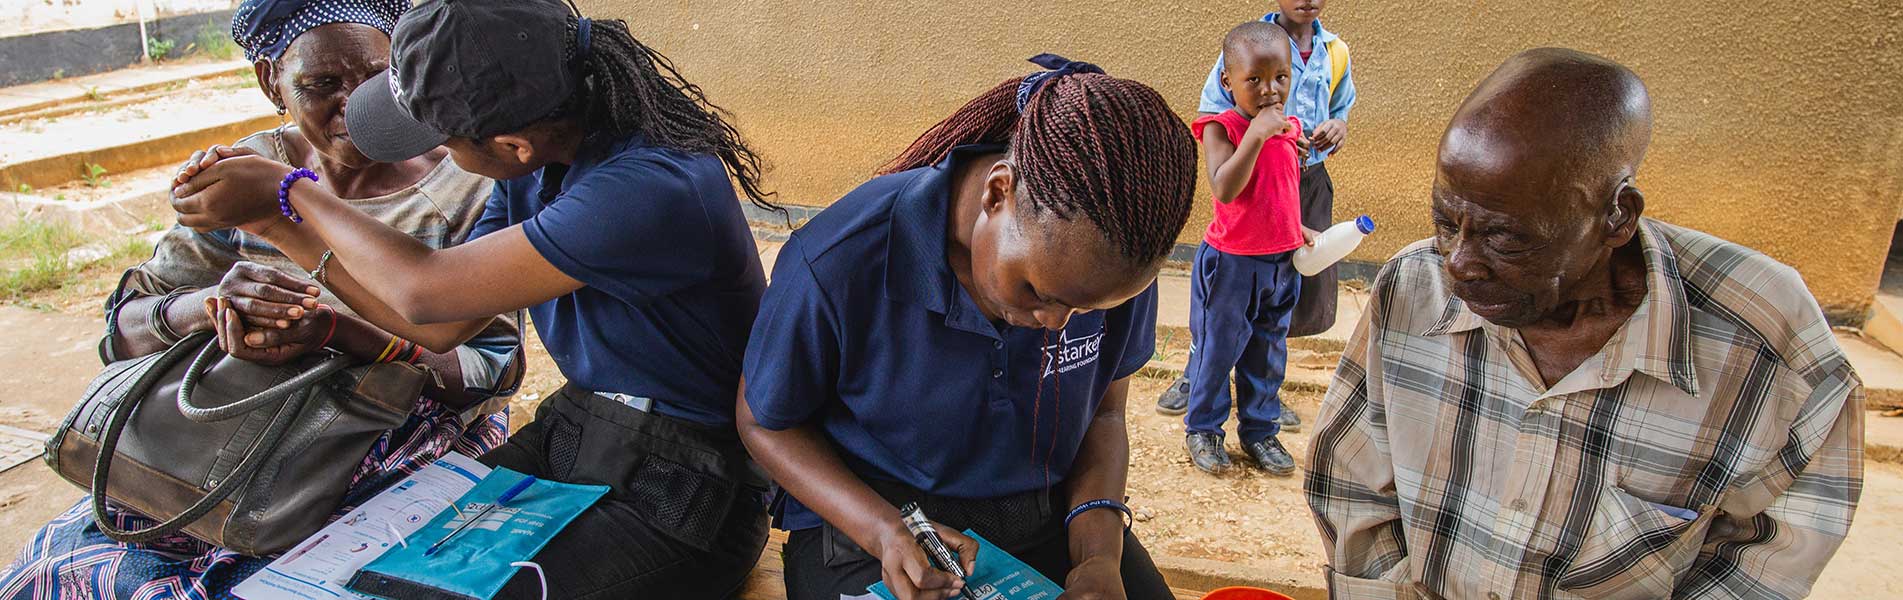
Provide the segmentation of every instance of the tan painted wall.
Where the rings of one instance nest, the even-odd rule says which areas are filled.
[[[1869,304],[1903,199],[1903,5],[1895,0],[1837,0],[1813,4],[1723,3],[1691,0],[1550,2],[1335,1],[1323,20],[1352,44],[1360,96],[1345,151],[1329,162],[1337,186],[1337,215],[1372,213],[1384,228],[1354,259],[1378,262],[1406,243],[1428,235],[1427,207],[1434,148],[1447,117],[1476,81],[1506,57],[1529,46],[1567,46],[1612,57],[1639,71],[1653,89],[1658,116],[1655,143],[1638,182],[1649,198],[1648,214],[1756,247],[1798,268],[1832,315],[1859,322]],[[1144,81],[1159,89],[1188,118],[1221,36],[1229,26],[1272,8],[1273,2],[931,1],[695,1],[583,0],[586,13],[629,20],[637,36],[666,53],[717,102],[738,114],[741,127],[774,163],[771,185],[787,203],[825,205],[847,191],[931,124],[983,89],[1033,68],[1022,59],[1046,50],[1101,64],[1114,74]],[[1183,239],[1196,240],[1208,216],[1204,206]]]

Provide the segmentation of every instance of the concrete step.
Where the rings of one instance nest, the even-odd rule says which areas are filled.
[[[1320,335],[1289,339],[1291,349],[1304,349],[1326,353],[1339,353],[1353,332],[1363,309],[1368,304],[1368,294],[1357,287],[1344,285],[1337,303],[1337,317],[1333,327]],[[1159,331],[1173,331],[1184,340],[1188,340],[1188,330],[1190,298],[1190,275],[1186,270],[1168,269],[1158,276],[1159,292],[1158,321]]]
[[[41,117],[58,116],[42,112],[63,105],[84,106],[122,96],[162,90],[187,82],[234,75],[249,75],[252,71],[251,64],[241,60],[174,63],[137,67],[92,75],[0,88],[0,124],[30,116]]]
[[[1903,296],[1879,291],[1873,304],[1872,317],[1863,325],[1863,332],[1871,341],[1893,350],[1903,349]]]
[[[278,125],[275,109],[247,78],[230,77],[228,65],[178,72],[169,80],[129,82],[125,85],[161,86],[162,90],[128,99],[69,100],[24,116],[0,129],[0,190],[20,192],[86,179],[89,169],[110,176],[154,167],[178,165],[194,151],[216,144],[228,144],[243,136]],[[225,77],[213,79],[194,78],[195,74],[208,71]],[[72,105],[84,107],[77,112],[66,111]]]
[[[176,221],[176,214],[170,206],[170,191],[174,168],[167,166],[110,176],[110,185],[95,187],[77,183],[38,189],[29,194],[0,189],[0,228],[24,220],[66,224],[91,237],[102,238],[108,236],[166,228]]]
[[[1875,462],[1903,464],[1903,416],[1884,416],[1903,408],[1903,358],[1867,337],[1840,332],[1837,336],[1839,343],[1864,383],[1866,392],[1865,445],[1866,459]]]
[[[1903,417],[1884,417],[1885,411],[1871,410],[1865,413],[1865,457],[1867,461],[1897,464],[1903,464]]]
[[[1882,346],[1875,344],[1865,337],[1839,332],[1837,338],[1846,355],[1865,385],[1867,406],[1874,409],[1903,408],[1903,357]]]

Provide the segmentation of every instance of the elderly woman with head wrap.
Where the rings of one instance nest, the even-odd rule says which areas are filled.
[[[158,352],[193,332],[215,330],[234,355],[260,362],[284,362],[325,346],[364,360],[406,360],[431,368],[438,376],[405,426],[387,433],[360,465],[342,512],[451,449],[477,457],[500,444],[507,435],[507,413],[500,408],[520,376],[519,333],[511,319],[497,319],[463,345],[440,355],[376,327],[357,313],[381,307],[348,307],[322,288],[324,264],[300,265],[259,239],[236,229],[198,233],[179,226],[163,236],[152,259],[126,273],[106,304],[107,332],[99,346],[103,360],[111,361]],[[388,68],[391,32],[409,0],[245,0],[234,16],[231,34],[253,62],[259,87],[289,120],[284,126],[241,139],[240,148],[320,174],[323,187],[379,220],[436,248],[459,244],[475,225],[493,183],[458,168],[440,148],[405,161],[384,163],[367,159],[351,142],[343,121],[346,100],[356,86]],[[85,500],[44,527],[13,562],[0,572],[0,598],[228,598],[230,589],[268,563],[182,536],[140,544],[116,543],[98,530]],[[119,527],[143,527],[144,516],[115,510]],[[245,343],[261,331],[271,332],[269,345]],[[286,297],[320,289],[313,301]]]

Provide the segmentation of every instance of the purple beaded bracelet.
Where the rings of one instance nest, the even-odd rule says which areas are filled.
[[[313,182],[319,181],[318,177],[312,170],[305,168],[300,168],[294,170],[285,177],[280,184],[278,194],[278,200],[280,208],[280,212],[294,223],[302,223],[303,220],[290,203],[290,189],[299,178],[306,178]]]

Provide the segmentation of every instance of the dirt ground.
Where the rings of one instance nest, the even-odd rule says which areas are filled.
[[[1138,534],[1154,554],[1229,562],[1257,570],[1267,577],[1318,586],[1322,560],[1316,531],[1302,498],[1300,477],[1273,478],[1251,468],[1218,480],[1190,467],[1182,447],[1183,428],[1180,418],[1155,414],[1152,401],[1169,381],[1142,376],[1132,386],[1129,417],[1132,452],[1130,483],[1131,506],[1139,513]],[[12,343],[0,344],[0,383],[8,393],[0,403],[0,424],[45,432],[52,430],[98,369],[93,347],[102,328],[97,305],[112,283],[117,267],[107,266],[89,271],[90,277],[63,290],[40,294],[24,306],[0,306],[0,330],[12,336]],[[1867,465],[1865,494],[1851,536],[1818,583],[1815,598],[1887,598],[1903,594],[1903,571],[1894,568],[1891,559],[1903,536],[1903,466],[1872,462]],[[81,497],[80,492],[35,461],[0,474],[0,562],[10,559],[40,525]],[[538,344],[531,343],[531,375],[515,401],[515,426],[528,422],[534,406],[563,380]],[[1297,390],[1286,398],[1311,427],[1320,394]],[[1307,433],[1286,434],[1283,441],[1300,462],[1307,454],[1309,439]],[[1233,459],[1247,465],[1232,433],[1229,440]]]
[[[1231,419],[1226,443],[1239,469],[1221,478],[1208,475],[1191,466],[1184,445],[1185,430],[1180,416],[1164,416],[1154,412],[1154,400],[1171,381],[1142,376],[1133,382],[1128,417],[1131,440],[1130,503],[1139,516],[1138,532],[1151,551],[1174,556],[1286,568],[1292,565],[1319,573],[1323,562],[1302,493],[1301,477],[1273,477],[1259,470],[1242,451]],[[1321,398],[1317,393],[1294,392],[1283,397],[1309,425]],[[1280,438],[1299,462],[1306,455],[1309,439],[1306,433],[1283,433]]]

